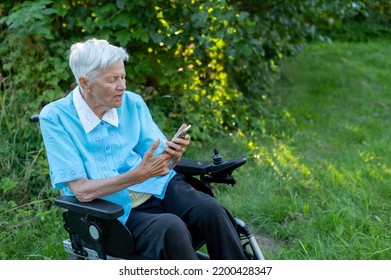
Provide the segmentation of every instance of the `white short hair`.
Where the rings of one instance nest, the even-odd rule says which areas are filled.
[[[85,77],[91,82],[94,80],[100,69],[103,69],[119,61],[128,61],[129,56],[125,49],[110,44],[105,40],[100,40],[95,38],[83,42],[79,42],[72,45],[70,49],[69,64],[77,83],[79,84],[79,77]]]

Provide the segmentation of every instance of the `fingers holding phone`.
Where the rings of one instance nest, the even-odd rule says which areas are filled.
[[[191,126],[192,125],[189,125],[183,124],[178,130],[176,134],[174,136],[171,141],[167,141],[167,145],[165,148],[165,152],[172,155],[177,158],[180,158],[186,149],[186,148],[190,143],[190,135],[188,134],[187,133]]]
[[[191,128],[191,125],[182,124],[180,128],[179,128],[177,132],[172,139],[173,141],[173,139],[178,138],[185,139],[186,135],[187,135],[187,131]]]

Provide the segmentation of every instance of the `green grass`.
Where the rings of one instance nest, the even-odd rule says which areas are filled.
[[[240,170],[240,188],[230,194],[224,189],[221,200],[229,205],[238,216],[246,217],[258,233],[269,236],[273,243],[263,251],[268,259],[391,259],[391,220],[390,211],[391,189],[391,152],[389,147],[391,138],[391,50],[388,46],[389,42],[373,42],[359,44],[335,43],[331,45],[321,44],[312,44],[299,56],[286,62],[283,81],[277,86],[273,109],[270,113],[276,120],[270,124],[270,134],[250,145],[252,149],[248,152],[251,159],[247,170]]]
[[[272,105],[266,120],[266,133],[252,138],[228,135],[226,139],[217,139],[215,144],[201,144],[194,141],[187,152],[187,156],[210,161],[216,144],[224,158],[246,156],[249,163],[235,172],[238,184],[233,187],[223,186],[216,188],[217,198],[237,216],[249,223],[262,242],[263,253],[267,259],[391,259],[391,217],[390,213],[391,189],[390,179],[391,171],[390,130],[391,110],[391,50],[388,42],[354,43],[312,44],[300,55],[285,62],[283,79],[275,88],[275,95],[268,100]],[[54,195],[39,193],[34,204],[27,202],[17,209],[2,199],[0,203],[0,259],[58,259],[65,258],[61,243],[66,234],[62,227],[60,211],[46,200]],[[31,174],[24,180],[36,178],[38,174]],[[7,185],[2,180],[2,188]],[[11,162],[8,170],[12,172]],[[45,165],[41,161],[39,167]]]

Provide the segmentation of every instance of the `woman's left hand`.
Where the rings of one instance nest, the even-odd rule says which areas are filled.
[[[173,156],[175,164],[176,163],[178,163],[190,142],[190,136],[191,135],[187,134],[182,138],[174,138],[170,141],[167,141],[167,145],[164,149],[165,152]],[[179,129],[178,131],[182,131],[186,126],[184,123]]]

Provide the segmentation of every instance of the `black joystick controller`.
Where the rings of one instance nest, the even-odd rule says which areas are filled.
[[[222,163],[223,162],[223,158],[219,153],[218,149],[216,147],[214,150],[214,154],[212,158],[213,160],[213,164],[217,165]]]

